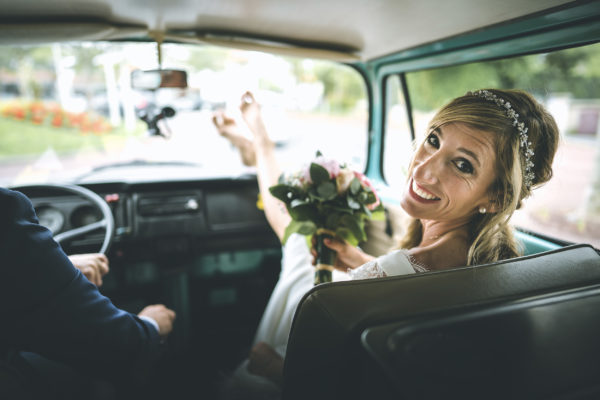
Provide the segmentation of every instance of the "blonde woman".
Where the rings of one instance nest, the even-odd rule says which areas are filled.
[[[453,100],[438,111],[429,124],[425,139],[416,149],[408,171],[406,186],[401,199],[401,206],[411,219],[405,234],[397,249],[377,259],[342,241],[332,239],[327,245],[338,252],[338,268],[348,272],[353,279],[374,278],[492,262],[520,255],[509,222],[510,218],[534,188],[548,181],[552,175],[552,162],[559,142],[559,133],[554,119],[531,95],[523,91],[488,89],[471,92]],[[260,109],[249,92],[243,96],[241,110],[246,123],[254,135],[254,141],[244,142],[247,159],[255,161],[260,190],[265,206],[266,217],[277,235],[281,238],[290,218],[275,198],[269,194],[268,187],[275,183],[280,172],[276,162],[272,145],[260,116]],[[248,370],[278,383],[281,377],[282,359],[272,347],[279,344],[270,336],[272,319],[269,314],[283,298],[276,288],[259,327],[256,345],[250,355]],[[287,285],[288,289],[303,293],[312,286],[284,279],[298,270],[309,270],[310,264],[306,262],[310,250],[297,239],[290,238],[284,249],[281,283]],[[218,115],[214,121],[220,133],[235,143],[235,124],[219,124],[223,117]],[[282,330],[280,317],[278,328],[279,342],[288,340],[289,326]],[[296,270],[286,272],[286,263]]]

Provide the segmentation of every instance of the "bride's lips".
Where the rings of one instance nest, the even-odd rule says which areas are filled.
[[[413,199],[422,203],[431,203],[441,200],[436,196],[419,185],[412,179],[409,186],[409,193]],[[427,196],[432,198],[426,198],[422,196]],[[417,191],[421,193],[419,195]]]

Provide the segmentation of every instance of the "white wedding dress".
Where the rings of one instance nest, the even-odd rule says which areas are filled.
[[[298,234],[292,234],[288,239],[283,248],[282,261],[282,268],[279,279],[274,289],[261,319],[255,336],[254,343],[265,342],[274,348],[284,358],[294,313],[304,294],[314,286],[314,267],[312,263],[312,257],[305,237]],[[333,270],[333,282],[354,279],[365,279],[408,274],[427,270],[415,263],[406,250],[395,250],[346,273],[337,270]],[[235,370],[226,398],[254,398],[250,393],[256,392],[261,394],[255,398],[271,399],[279,398],[280,390],[275,384],[263,377],[251,374],[247,370],[247,359]]]

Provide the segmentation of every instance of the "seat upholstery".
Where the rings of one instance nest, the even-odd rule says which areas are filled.
[[[474,399],[534,399],[557,398],[598,399],[600,393],[600,285],[594,285],[490,306],[485,306],[469,312],[450,310],[443,316],[438,315],[369,328],[362,335],[363,345],[389,380],[389,397],[420,400],[447,398]]]
[[[461,310],[512,301],[538,295],[547,295],[556,292],[600,283],[600,254],[590,245],[575,245],[556,250],[485,265],[413,275],[325,284],[315,287],[304,296],[297,309],[290,334],[284,368],[283,399],[326,398],[360,398],[365,389],[364,368],[372,368],[360,343],[360,335],[366,328],[384,324],[406,321],[420,316],[440,314],[453,310]]]

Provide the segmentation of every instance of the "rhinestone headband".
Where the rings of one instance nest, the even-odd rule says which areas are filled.
[[[523,156],[524,178],[524,183],[527,188],[531,188],[535,175],[533,171],[534,164],[532,160],[534,153],[532,149],[532,144],[528,139],[528,129],[523,122],[518,121],[519,114],[512,108],[510,103],[487,90],[478,90],[474,92],[467,92],[467,95],[471,95],[483,98],[488,101],[492,101],[497,105],[505,110],[507,117],[512,120],[513,124],[517,129],[519,134],[520,146]]]

